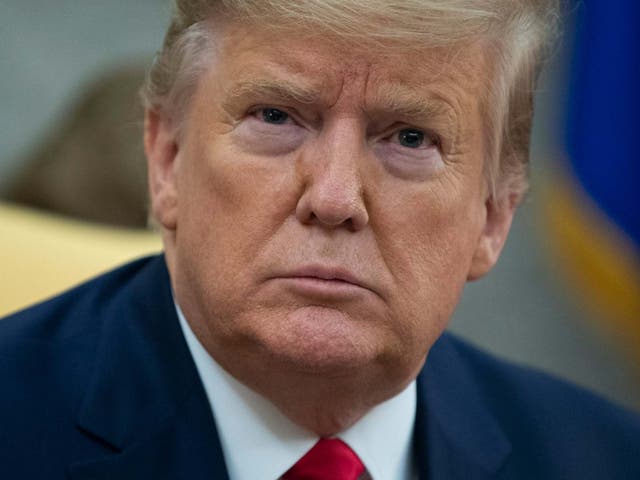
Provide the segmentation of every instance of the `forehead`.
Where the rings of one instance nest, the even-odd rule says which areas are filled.
[[[216,70],[223,69],[232,83],[266,85],[287,80],[287,85],[299,85],[299,95],[315,93],[314,98],[304,99],[309,101],[322,100],[330,104],[336,101],[345,87],[353,83],[363,83],[370,101],[378,96],[387,97],[391,94],[398,99],[439,94],[451,97],[465,97],[477,99],[484,91],[489,82],[490,68],[483,42],[445,47],[420,47],[415,45],[386,47],[372,43],[368,45],[335,39],[328,35],[317,34],[313,35],[289,29],[280,32],[274,29],[234,22],[224,26],[218,45]]]

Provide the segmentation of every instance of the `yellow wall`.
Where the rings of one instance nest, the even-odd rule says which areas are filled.
[[[158,234],[150,231],[130,230],[88,223],[20,207],[0,202],[0,316],[51,296],[95,275],[134,258],[161,250],[161,242]]]

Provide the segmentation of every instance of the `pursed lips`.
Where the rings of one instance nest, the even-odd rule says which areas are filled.
[[[366,282],[350,271],[346,269],[338,267],[330,267],[318,265],[309,265],[285,271],[271,278],[289,281],[300,289],[312,293],[332,295],[338,295],[351,293],[355,293],[359,290],[367,290],[373,293],[377,292]]]

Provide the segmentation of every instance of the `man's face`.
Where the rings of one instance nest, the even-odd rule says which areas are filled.
[[[154,133],[148,142],[154,210],[164,227],[167,253],[177,300],[211,355],[249,385],[264,367],[319,376],[368,375],[388,397],[415,377],[428,351],[447,324],[466,280],[483,274],[494,263],[511,220],[510,212],[496,239],[483,174],[483,127],[479,99],[484,96],[489,69],[480,48],[384,53],[298,37],[231,25],[222,34],[210,68],[198,85],[180,137],[166,136],[169,147]],[[496,244],[497,251],[486,252],[484,248]]]

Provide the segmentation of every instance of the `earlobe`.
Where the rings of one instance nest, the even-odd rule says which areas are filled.
[[[484,227],[479,238],[467,278],[468,281],[476,280],[482,277],[490,271],[497,262],[508,235],[516,208],[517,200],[516,196],[510,196],[498,202],[492,195],[485,202],[486,217]]]
[[[145,113],[144,141],[145,153],[147,158],[149,187],[153,217],[166,229],[175,230],[177,222],[177,193],[175,173],[178,148],[174,131],[165,117],[159,113],[148,110]]]

